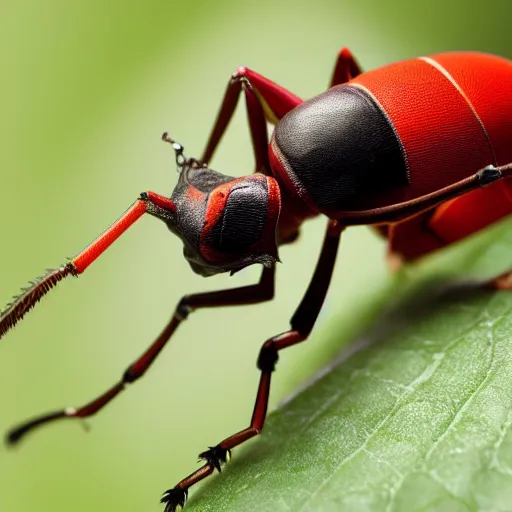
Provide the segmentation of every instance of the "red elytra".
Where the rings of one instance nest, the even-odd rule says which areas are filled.
[[[394,64],[362,75],[354,81],[369,88],[386,110],[397,130],[406,152],[411,171],[414,188],[408,191],[407,198],[441,187],[469,175],[476,169],[489,164],[504,165],[512,161],[512,108],[510,97],[512,90],[512,63],[506,59],[481,53],[448,53]],[[406,260],[414,259],[434,250],[466,237],[511,213],[512,209],[512,182],[502,181],[492,187],[477,190],[447,202],[436,209],[395,226],[390,231],[390,252]],[[390,86],[388,81],[397,66],[403,77],[395,86]],[[407,94],[416,88],[417,94]]]
[[[512,62],[499,57],[477,53],[448,53],[408,60],[363,73],[347,48],[339,52],[329,90],[305,102],[279,85],[245,67],[238,68],[229,81],[219,113],[201,159],[185,159],[182,147],[165,134],[163,138],[174,146],[180,177],[171,198],[146,191],[113,225],[65,266],[48,272],[11,303],[0,316],[0,338],[18,322],[53,287],[67,275],[78,276],[145,212],[160,219],[184,242],[184,256],[196,273],[207,276],[223,272],[234,272],[255,263],[264,265],[259,283],[251,286],[184,296],[161,334],[109,390],[80,408],[68,408],[40,416],[9,431],[7,441],[13,444],[37,427],[56,420],[91,416],[104,407],[131,383],[144,375],[182,321],[198,308],[251,304],[273,299],[278,246],[295,241],[304,220],[322,214],[328,218],[327,229],[317,266],[304,296],[290,321],[290,330],[264,341],[256,364],[262,373],[250,425],[199,455],[206,463],[166,492],[162,499],[166,512],[172,512],[184,504],[191,486],[222,467],[232,448],[260,433],[265,423],[271,378],[280,350],[308,339],[327,293],[343,228],[352,225],[370,224],[389,239],[390,262],[410,261],[462,238],[512,213]],[[235,179],[212,170],[207,165],[229,123],[241,92],[245,97],[257,173]],[[511,288],[510,272],[485,283],[492,288]],[[269,143],[267,122],[276,125]]]

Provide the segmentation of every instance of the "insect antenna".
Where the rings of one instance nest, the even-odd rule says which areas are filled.
[[[8,330],[14,327],[19,321],[23,319],[24,315],[38,303],[45,294],[58,284],[61,280],[69,275],[78,275],[73,263],[69,263],[57,269],[52,269],[42,276],[39,277],[26,288],[22,289],[22,293],[15,297],[5,308],[0,315],[0,339],[4,336]]]
[[[180,174],[185,167],[206,167],[203,163],[198,160],[194,158],[187,158],[184,154],[184,147],[169,136],[168,132],[164,132],[162,136],[162,140],[172,145],[176,155],[176,160],[177,170]]]

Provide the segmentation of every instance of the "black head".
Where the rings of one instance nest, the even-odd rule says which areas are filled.
[[[260,174],[236,178],[224,175],[205,166],[195,160],[180,159],[178,165],[180,173],[178,182],[171,197],[176,209],[172,216],[164,219],[170,230],[180,237],[184,244],[184,255],[195,272],[203,276],[208,276],[229,271],[233,273],[245,267],[256,263],[269,265],[278,260],[276,232],[281,203],[279,187],[274,178]]]

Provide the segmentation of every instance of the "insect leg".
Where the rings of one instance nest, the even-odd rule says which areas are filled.
[[[89,403],[77,409],[73,408],[68,408],[43,415],[20,425],[11,430],[7,435],[8,444],[14,444],[35,428],[59,419],[80,418],[90,417],[103,408],[130,384],[134,382],[143,376],[163,349],[176,329],[188,316],[192,311],[202,308],[253,304],[270,300],[274,297],[275,265],[263,269],[260,280],[257,284],[233,289],[184,296],[179,302],[171,319],[159,336],[143,354],[124,373],[120,381],[104,393]]]
[[[408,201],[370,210],[348,211],[339,212],[338,217],[347,226],[363,224],[386,224],[400,221],[434,208],[445,202],[473,191],[485,188],[500,180],[512,177],[512,163],[496,167],[491,165],[481,169],[474,174],[457,182],[447,186],[441,189]]]
[[[446,243],[433,232],[428,225],[428,221],[436,210],[430,210],[415,216],[410,217],[400,222],[388,225],[388,230],[386,235],[388,239],[387,261],[392,270],[398,270],[404,262],[410,261],[443,247]]]
[[[89,265],[95,260],[137,220],[145,213],[164,215],[176,207],[170,200],[152,192],[146,192],[115,222],[93,242],[68,263],[55,270],[50,270],[44,275],[33,282],[0,313],[0,338],[10,329],[14,327],[25,315],[32,308],[39,302],[46,293],[54,287],[64,278],[70,275],[75,277],[84,272]]]
[[[175,512],[178,506],[183,506],[188,494],[188,488],[212,473],[216,469],[220,472],[222,463],[226,461],[230,454],[231,449],[260,433],[265,423],[270,389],[271,376],[278,358],[278,352],[283,349],[294,345],[307,339],[319,314],[328,289],[335,263],[340,237],[343,227],[335,220],[330,219],[319,259],[309,286],[302,300],[290,321],[291,329],[266,341],[261,348],[257,363],[261,375],[251,422],[248,427],[228,437],[215,446],[200,454],[199,457],[205,460],[206,464],[182,480],[173,489],[167,490],[161,501],[165,505],[165,512]]]
[[[289,110],[302,103],[301,99],[282,87],[259,74],[245,67],[240,67],[232,76],[229,82],[218,114],[201,159],[202,163],[209,163],[221,139],[227,128],[236,107],[241,90],[245,92],[248,117],[258,170],[265,164],[267,151],[266,142],[266,121],[276,124]]]
[[[483,287],[487,289],[498,290],[508,290],[508,291],[512,290],[512,271],[508,271],[503,273],[494,278],[491,279],[483,283]]]
[[[374,226],[375,229],[388,239],[388,262],[393,269],[399,268],[403,263],[412,261],[439,249],[482,229],[509,214],[510,210],[510,196],[508,190],[510,183],[502,179],[499,184],[488,187],[480,187],[470,191],[466,194],[450,199],[426,211],[392,224]],[[512,289],[512,274],[506,273],[489,281],[485,286],[496,289]],[[499,167],[504,178],[510,175],[511,165]]]
[[[330,87],[331,87],[345,83],[358,76],[362,71],[358,63],[348,48],[342,48],[339,52],[331,80]]]

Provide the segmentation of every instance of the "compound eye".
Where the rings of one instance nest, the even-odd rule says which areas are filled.
[[[276,234],[280,208],[280,195],[278,185],[273,178],[261,175],[253,175],[234,180],[218,187],[209,195],[204,226],[201,232],[199,243],[200,253],[207,265],[221,266],[226,270],[238,270],[254,263],[269,264],[278,259],[276,239]]]
[[[213,248],[225,254],[233,255],[242,253],[262,239],[263,231],[267,217],[267,195],[265,190],[258,186],[242,186],[231,191],[220,219],[211,234],[211,241]]]

